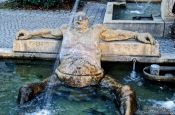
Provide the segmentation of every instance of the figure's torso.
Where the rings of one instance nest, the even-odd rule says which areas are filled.
[[[77,32],[77,31],[73,29],[71,30],[67,29],[63,34],[63,38],[64,38],[62,43],[61,50],[60,54],[61,60],[65,58],[67,57],[65,56],[71,55],[78,54],[82,55],[81,54],[91,55],[91,57],[96,57],[96,56],[100,57],[101,54],[99,53],[101,52],[99,48],[98,49],[99,39],[97,33],[95,33],[93,28],[91,29],[86,30],[88,31],[82,32]]]
[[[98,46],[99,42],[99,32],[93,28],[89,28],[86,32],[78,32],[74,30],[70,30],[68,29],[63,32],[63,40],[61,48],[60,57],[61,64],[60,65],[57,69],[59,72],[57,72],[57,74],[61,72],[62,73],[69,75],[69,77],[64,76],[60,75],[61,76],[57,75],[62,79],[68,79],[65,81],[69,81],[68,85],[75,86],[76,87],[80,87],[84,86],[89,85],[94,81],[98,81],[101,79],[103,72],[102,68],[101,67],[101,59],[100,61],[101,56],[101,52]],[[71,80],[71,81],[69,80],[70,78]]]

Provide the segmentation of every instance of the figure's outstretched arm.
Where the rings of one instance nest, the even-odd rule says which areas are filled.
[[[112,78],[110,76],[106,76],[101,80],[100,85],[101,88],[106,88],[110,90],[114,93],[116,100],[114,101],[120,101],[116,103],[119,103],[120,109],[121,114],[124,115],[133,115],[135,113],[136,109],[136,98],[135,93],[130,86],[126,85],[123,85],[117,82]]]
[[[54,82],[48,82],[49,80],[47,79],[41,82],[37,83],[33,83],[20,87],[18,95],[18,99],[17,100],[18,104],[22,105],[23,104],[29,101],[30,101],[35,98],[35,97],[46,89],[46,87],[50,85],[50,86],[61,85],[61,82],[60,82],[55,74],[53,74],[52,79],[53,77],[57,80],[54,80]],[[49,84],[50,83],[52,84]]]
[[[67,27],[68,26],[64,25],[60,28],[56,29],[42,29],[31,31],[23,30],[19,30],[21,31],[17,32],[16,37],[16,39],[20,40],[24,40],[33,38],[37,37],[48,38],[56,38],[58,39],[63,37],[63,30],[64,32]]]
[[[155,44],[155,39],[148,33],[140,33],[124,30],[117,30],[107,29],[107,28],[103,30],[100,35],[100,38],[105,41],[118,41],[123,40],[134,39],[144,43],[151,44]]]
[[[21,31],[17,32],[16,37],[16,39],[20,40],[24,40],[33,38],[37,37],[48,38],[61,38],[62,37],[62,33],[61,30],[57,29],[53,30],[55,29],[42,29],[38,30],[31,31],[23,30],[19,30]]]

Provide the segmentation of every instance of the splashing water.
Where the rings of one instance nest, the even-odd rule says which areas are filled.
[[[71,15],[69,23],[69,30],[72,26],[72,23],[77,10],[79,3],[80,0],[76,0],[72,10],[71,13]],[[59,61],[60,57],[59,53],[58,54],[56,57],[56,60],[54,66],[54,67],[53,71],[54,69],[53,74],[55,70],[58,65],[59,65],[60,61],[60,59]],[[59,47],[59,51],[57,51],[60,52],[61,47],[60,49]]]
[[[134,11],[130,11],[130,13],[137,14],[143,14],[144,12],[136,10],[132,10]]]
[[[147,101],[150,101],[153,105],[151,106],[156,107],[161,109],[162,108],[164,110],[168,110],[171,114],[171,112],[174,113],[175,111],[175,100],[170,99],[170,100],[165,101],[161,101],[151,99]]]
[[[45,109],[41,109],[43,110],[40,110],[36,112],[28,114],[24,114],[27,115],[51,115],[50,111]]]
[[[140,10],[135,10],[129,11],[130,13],[137,14],[144,14],[146,9],[149,7],[152,0],[149,0],[145,6],[141,5],[138,4],[137,0],[135,0],[135,2],[137,6]]]
[[[51,75],[48,80],[48,85],[47,83],[46,90],[45,101],[46,105],[45,105],[43,110],[38,112],[38,113],[35,114],[37,115],[50,115],[50,112],[48,111],[51,105],[52,95],[53,84],[56,80],[56,75],[54,74],[55,72],[56,67],[59,65],[60,61],[59,62],[60,57],[59,53],[57,54],[56,59],[54,65],[53,71]],[[79,0],[76,0],[73,8],[71,12],[72,16],[71,14],[71,18],[69,22],[69,27],[71,27],[73,20],[75,14],[77,10],[79,2]],[[58,53],[59,51],[60,52],[61,47],[60,49],[59,47]]]
[[[77,10],[79,3],[80,0],[76,0],[73,8],[71,12],[72,15],[71,16],[69,23],[69,29],[72,27],[72,23]]]

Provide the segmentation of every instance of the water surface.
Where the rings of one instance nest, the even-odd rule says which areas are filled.
[[[137,17],[143,17],[142,20],[152,20],[152,16],[159,16],[160,18],[160,4],[156,3],[149,3],[151,4],[145,3],[127,3],[126,7],[124,6],[120,6],[114,5],[113,8],[113,20],[133,20],[133,17],[139,16]],[[151,18],[146,18],[146,17],[150,17]]]
[[[91,87],[82,89],[65,87],[65,86],[58,87],[54,87],[51,93],[52,98],[48,107],[45,107],[47,103],[45,99],[46,92],[44,92],[36,97],[34,100],[19,107],[16,102],[18,93],[18,89],[23,85],[36,82],[39,82],[50,76],[52,72],[53,64],[53,62],[43,61],[25,61],[27,62],[19,61],[11,61],[7,60],[5,61],[1,61],[0,64],[0,115],[55,115],[108,115],[115,115],[116,111],[117,111],[113,102],[113,100],[104,96],[104,92]]]
[[[109,92],[90,87],[82,89],[69,88],[64,86],[58,87],[54,87],[51,93],[52,99],[49,108],[45,109],[45,92],[44,92],[38,96],[32,101],[20,107],[16,103],[18,92],[19,87],[25,84],[42,81],[49,76],[52,71],[53,66],[53,62],[45,61],[29,61],[9,60],[0,61],[0,115],[42,115],[46,114],[57,115],[64,115],[62,114],[69,115],[115,115],[117,110],[113,102],[112,96]],[[138,109],[137,114],[141,114],[146,113],[149,115],[160,114],[160,112],[166,114],[169,112],[175,115],[175,90],[164,85],[156,85],[150,82],[143,79],[142,68],[145,66],[138,65],[136,62],[136,67],[137,79],[133,80],[129,77],[132,70],[132,64],[116,63],[107,63],[103,63],[103,68],[104,66],[105,73],[110,75],[118,81],[124,84],[131,85],[136,92],[138,104]]]

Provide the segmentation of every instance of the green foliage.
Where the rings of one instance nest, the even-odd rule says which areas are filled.
[[[65,3],[68,3],[68,5],[71,5],[73,0],[8,0],[16,4],[21,7],[22,5],[22,7],[29,6],[36,6],[48,9],[49,8],[57,6],[64,6]]]

